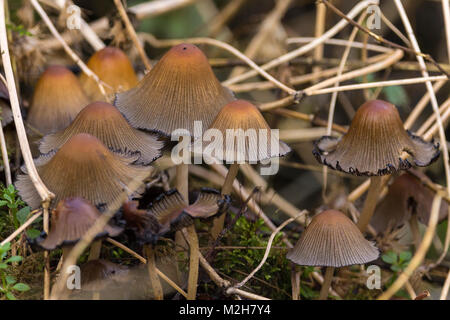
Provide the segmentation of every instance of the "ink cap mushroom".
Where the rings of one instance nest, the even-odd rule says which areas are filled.
[[[296,264],[303,266],[316,266],[327,267],[324,281],[320,295],[320,299],[326,299],[332,280],[334,268],[360,264],[364,264],[377,259],[379,255],[379,251],[370,241],[366,240],[356,225],[342,212],[335,210],[325,210],[313,217],[310,223],[301,235],[297,243],[287,254],[287,258]]]
[[[55,193],[54,204],[68,197],[82,197],[96,206],[106,206],[120,199],[127,200],[127,192],[134,191],[134,184],[138,185],[153,172],[153,168],[131,164],[138,159],[137,155],[132,156],[113,153],[94,136],[84,133],[80,133],[71,137],[58,151],[43,155],[34,161],[40,177],[47,187]],[[25,167],[21,167],[25,174],[19,175],[15,184],[20,196],[30,207],[35,208],[40,206],[41,200],[28,175]]]
[[[364,231],[369,223],[374,211],[383,183],[381,176],[391,174],[401,170],[409,169],[413,163],[418,166],[428,166],[440,156],[439,143],[428,142],[404,129],[403,123],[395,106],[388,102],[380,100],[371,100],[360,106],[351,122],[348,132],[340,138],[325,136],[315,142],[313,153],[319,162],[332,168],[349,174],[370,176],[370,185],[367,197],[358,222],[359,229]],[[409,157],[403,158],[405,152]]]
[[[102,82],[106,84],[104,87],[107,95],[110,96],[118,92],[122,92],[130,89],[136,86],[138,82],[138,79],[134,70],[131,62],[124,52],[118,48],[108,46],[94,53],[88,60],[87,65],[99,78]],[[96,82],[85,74],[81,73],[79,77],[80,82],[83,89],[91,101],[104,101],[105,99]]]
[[[137,155],[138,157],[134,164],[139,164],[148,165],[161,156],[160,150],[163,148],[163,142],[158,140],[157,136],[142,132],[130,126],[129,124],[115,107],[108,103],[97,101],[90,104],[83,108],[70,125],[62,131],[45,136],[41,141],[39,148],[41,153],[46,154],[50,152],[58,150],[73,136],[80,133],[86,133],[94,136],[113,152],[123,154]]]

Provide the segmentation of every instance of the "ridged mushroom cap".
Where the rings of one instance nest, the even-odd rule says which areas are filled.
[[[372,243],[365,239],[357,227],[346,215],[339,211],[335,210],[326,210],[315,216],[302,234],[295,247],[288,252],[287,258],[298,265],[309,266],[316,266],[339,267],[366,263],[377,259],[379,255],[378,249]]]
[[[41,141],[39,149],[44,154],[57,150],[73,136],[80,133],[87,133],[96,137],[113,152],[124,154],[139,155],[136,164],[142,164],[146,165],[152,162],[161,156],[160,150],[163,146],[163,141],[158,141],[157,137],[140,131],[131,127],[116,108],[108,103],[104,102],[94,102],[85,107],[77,116],[73,122],[63,131],[45,136]]]
[[[27,118],[27,122],[34,128],[44,135],[61,130],[67,127],[89,101],[87,97],[83,91],[77,78],[70,70],[62,66],[50,66],[44,72],[39,79],[35,87],[30,109]]]
[[[371,220],[370,225],[378,232],[384,232],[391,231],[403,225],[415,214],[421,223],[427,225],[429,220],[434,193],[427,187],[414,175],[406,171],[405,173],[397,177],[389,187],[388,192],[384,198],[377,206],[374,214]],[[443,199],[440,209],[438,221],[444,220],[448,214],[448,203]],[[414,174],[420,174],[423,179],[429,180],[430,179],[418,171]]]
[[[273,132],[256,106],[245,100],[234,100],[223,107],[203,136],[203,152],[209,154],[214,158],[220,161],[235,162],[255,162],[285,155],[291,151],[290,147],[280,140]],[[214,143],[218,143],[218,146],[222,153],[211,152],[211,147],[214,147]],[[211,136],[208,136],[211,132],[214,137],[211,143]],[[216,132],[219,138],[215,137],[213,132]],[[195,142],[194,143],[194,152],[195,150]]]
[[[143,129],[160,132],[170,136],[175,129],[187,129],[192,135],[194,130],[194,121],[202,121],[204,128],[208,127],[223,105],[234,99],[231,92],[220,84],[213,72],[206,57],[201,50],[194,45],[188,44],[180,44],[169,50],[154,67],[139,83],[136,87],[125,92],[116,94],[115,104],[132,126]]]
[[[84,132],[71,137],[59,150],[40,157],[35,162],[39,175],[44,183],[55,195],[54,204],[68,197],[82,197],[97,206],[112,203],[121,199],[126,200],[126,190],[136,191],[130,186],[143,181],[152,171],[152,167],[143,167],[131,164],[138,157],[127,157],[112,153],[95,137]],[[39,207],[41,200],[28,175],[19,175],[15,184],[22,198],[30,207],[35,208]]]
[[[408,159],[402,160],[401,156],[403,152],[407,152],[416,166],[427,166],[439,157],[439,145],[432,142],[427,142],[405,130],[396,107],[390,103],[380,100],[371,100],[362,105],[357,111],[346,134],[340,138],[325,136],[315,142],[314,154],[319,162],[334,169],[357,175],[366,175],[370,176],[390,174],[397,171],[410,168],[412,164]]]
[[[105,89],[107,95],[128,90],[136,86],[138,82],[138,79],[131,63],[129,59],[123,51],[115,47],[105,47],[92,55],[88,61],[87,66],[106,84]],[[104,101],[105,98],[102,94],[97,84],[93,79],[82,73],[80,76],[80,82],[83,89],[91,100],[92,101]]]
[[[58,247],[68,245],[73,245],[81,239],[101,215],[97,208],[90,203],[83,199],[78,197],[67,198],[59,202],[55,209],[53,211],[51,217],[51,226],[50,231],[44,239],[40,238],[37,242],[38,245],[47,250],[53,250]],[[96,238],[109,236],[113,237],[119,235],[122,231],[122,229],[111,225],[106,225],[102,231],[96,235]]]

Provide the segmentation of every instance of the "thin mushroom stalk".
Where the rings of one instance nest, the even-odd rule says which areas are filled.
[[[378,199],[383,187],[383,177],[377,177],[375,176],[370,178],[370,185],[367,197],[365,201],[364,206],[359,219],[357,225],[361,232],[365,231],[373,215]]]
[[[225,178],[224,184],[223,184],[221,192],[222,195],[227,195],[231,194],[233,185],[233,183],[237,175],[239,168],[239,164],[237,163],[232,163]],[[216,239],[222,230],[224,226],[225,218],[225,213],[217,218],[215,218],[213,222],[213,226],[211,231],[211,235],[213,239]]]
[[[329,289],[330,289],[335,269],[334,267],[327,267],[325,272],[324,281],[322,285],[319,297],[319,300],[327,300]]]

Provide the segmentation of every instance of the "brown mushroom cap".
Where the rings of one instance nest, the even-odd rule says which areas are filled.
[[[427,225],[429,220],[434,193],[429,189],[414,175],[406,171],[405,173],[396,178],[389,187],[388,192],[383,200],[379,203],[371,220],[370,225],[378,232],[388,232],[400,227],[408,221],[414,213],[416,214],[419,221]],[[447,217],[448,211],[448,203],[443,200],[440,208],[438,221],[442,221]],[[424,179],[429,179],[424,175],[415,170],[416,174],[422,174]]]
[[[130,90],[116,95],[115,104],[132,126],[143,129],[161,132],[168,136],[176,129],[186,129],[193,135],[194,121],[202,121],[204,128],[208,127],[223,105],[234,99],[231,92],[222,86],[215,76],[206,57],[201,50],[194,45],[188,44],[180,44],[169,50],[154,67],[139,83],[136,87]]]
[[[388,102],[377,100],[373,100],[365,103],[358,109],[347,133],[341,138],[325,136],[317,141],[313,152],[318,161],[334,169],[357,175],[366,175],[370,176],[390,174],[398,170],[403,170],[411,167],[410,161],[401,159],[402,152],[408,152],[417,166],[427,166],[439,157],[439,144],[429,143],[405,130],[396,107]]]
[[[223,155],[211,154],[219,161],[236,162],[236,159],[241,159],[247,162],[251,161],[255,162],[285,155],[291,151],[290,147],[283,142],[278,140],[276,136],[272,135],[271,129],[256,106],[244,100],[234,100],[223,107],[208,129],[217,129],[221,134],[223,145]],[[204,136],[203,145],[203,150],[206,150],[210,144]],[[260,139],[260,134],[266,133],[267,140]],[[235,136],[226,133],[231,129],[235,132]],[[245,141],[244,149],[240,146],[239,141]],[[229,143],[229,137],[233,138],[235,143]],[[271,150],[275,147],[277,146],[279,150]]]
[[[365,239],[355,224],[345,215],[341,212],[336,210],[326,210],[315,216],[302,234],[295,247],[288,252],[287,258],[298,265],[309,266],[316,266],[339,267],[366,263],[377,259],[379,255],[378,249],[370,242]]]
[[[79,133],[87,133],[96,137],[112,151],[117,153],[128,154],[139,154],[136,164],[149,164],[161,156],[160,150],[163,146],[163,142],[157,140],[157,137],[151,135],[132,128],[115,107],[105,102],[94,102],[85,107],[77,116],[73,122],[63,131],[45,136],[42,140],[40,146],[40,151],[44,154],[57,150],[73,136]]]
[[[59,150],[40,157],[35,161],[38,173],[46,186],[55,194],[54,204],[68,197],[82,197],[96,205],[107,205],[119,199],[125,200],[126,196],[125,189],[137,179],[144,180],[151,172],[151,168],[129,164],[137,160],[137,156],[127,157],[112,153],[95,137],[84,132],[71,137]],[[24,201],[33,208],[37,208],[40,204],[41,200],[28,175],[19,175],[15,185]]]
[[[205,219],[222,213],[226,211],[231,201],[229,196],[222,197],[219,191],[213,189],[203,188],[198,194],[195,202],[189,205],[186,203],[180,193],[175,189],[169,191],[162,194],[158,197],[149,205],[148,210],[138,209],[137,202],[128,202],[122,207],[123,216],[128,227],[135,230],[138,238],[144,242],[152,242],[160,236],[170,231],[176,231],[192,224],[195,218],[200,218]]]
[[[112,47],[105,47],[92,55],[87,64],[87,65],[107,86],[105,86],[105,90],[108,95],[118,92],[122,92],[137,86],[138,80],[132,65],[130,61],[124,52],[118,48]],[[92,101],[102,101],[106,98],[102,94],[96,82],[85,74],[83,72],[80,76],[80,82],[83,89],[91,100]]]
[[[62,66],[49,66],[41,76],[35,87],[31,105],[27,118],[27,122],[34,128],[43,134],[47,134],[61,130],[67,127],[89,101],[82,89],[76,76],[68,69]]]
[[[51,219],[51,226],[50,231],[45,239],[39,239],[37,242],[38,245],[47,250],[53,250],[58,247],[66,245],[73,245],[80,240],[101,215],[97,208],[82,198],[76,197],[72,198],[67,198],[59,202],[52,214]],[[95,237],[98,238],[108,236],[118,236],[122,231],[122,229],[111,225],[106,225],[102,231]]]

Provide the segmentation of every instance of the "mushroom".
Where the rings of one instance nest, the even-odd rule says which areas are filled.
[[[130,61],[124,52],[118,48],[114,47],[105,47],[92,55],[88,61],[87,66],[106,84],[105,89],[107,95],[111,95],[117,92],[125,91],[135,87],[138,82],[138,80],[132,65]],[[88,96],[92,101],[104,101],[105,98],[99,89],[97,83],[85,74],[83,72],[79,78],[82,87]]]
[[[396,107],[390,103],[380,100],[372,100],[363,104],[357,111],[346,134],[340,138],[325,136],[315,142],[313,153],[319,162],[334,169],[355,175],[364,175],[372,177],[369,190],[359,221],[358,226],[362,232],[366,229],[374,210],[382,185],[382,176],[412,167],[411,161],[418,166],[427,166],[439,157],[439,145],[432,142],[426,142],[421,138],[405,130]],[[403,151],[410,155],[410,159],[402,157]]]
[[[48,67],[39,79],[35,87],[30,109],[27,118],[27,122],[31,127],[33,131],[37,131],[43,135],[62,130],[67,127],[89,101],[82,89],[76,76],[70,70],[65,67],[56,65]]]
[[[346,215],[339,211],[335,210],[326,210],[315,216],[307,227],[294,247],[287,253],[287,258],[298,265],[307,266],[322,266],[327,267],[319,299],[322,300],[326,299],[332,280],[334,269],[340,267],[366,263],[377,259],[379,255],[378,249],[370,242],[364,238],[361,232],[357,227]]]
[[[52,212],[51,219],[51,227],[49,233],[44,237],[37,238],[36,243],[42,248],[46,250],[53,250],[59,247],[63,247],[63,256],[67,257],[68,254],[72,248],[85,234],[101,215],[97,208],[83,198],[77,197],[70,197],[63,200],[59,201],[56,207]],[[97,239],[108,236],[114,237],[120,234],[123,229],[116,226],[106,225],[102,231],[94,237]]]
[[[55,193],[54,204],[68,197],[81,196],[96,206],[107,205],[119,199],[126,200],[126,193],[122,191],[133,181],[146,178],[152,172],[152,168],[139,166],[130,164],[137,160],[138,156],[121,155],[110,152],[96,137],[85,133],[81,133],[71,137],[59,150],[40,157],[35,162],[39,175],[47,187]],[[28,175],[19,175],[15,184],[21,197],[31,208],[37,208],[40,204],[41,200]],[[25,174],[27,169],[23,168]]]
[[[115,104],[132,126],[143,129],[160,132],[168,136],[176,129],[187,129],[193,136],[194,130],[194,121],[201,121],[204,127],[208,126],[220,110],[222,106],[234,99],[231,91],[221,85],[215,76],[203,52],[196,45],[186,44],[180,44],[169,50],[154,67],[139,83],[136,87],[116,95]]]
[[[207,142],[208,138],[204,135],[203,140],[194,142],[194,152],[197,148],[196,144],[202,143],[201,149],[203,153],[216,143],[219,148],[214,149],[214,155],[210,154],[212,158],[221,162],[231,163],[230,167],[221,191],[223,195],[230,194],[232,190],[232,184],[238,172],[239,164],[244,163],[254,163],[286,155],[291,151],[290,147],[283,142],[278,140],[278,136],[273,135],[271,129],[256,106],[244,100],[235,100],[225,105],[211,124],[207,132],[212,128],[219,134],[218,141],[214,140],[213,143]],[[223,227],[224,215],[216,221],[213,231],[213,237],[216,237]],[[266,140],[261,138],[261,134],[266,134]]]
[[[149,134],[144,133],[131,127],[116,108],[108,103],[104,102],[95,102],[88,105],[80,112],[72,123],[63,131],[45,136],[40,143],[40,151],[44,154],[57,150],[73,136],[80,133],[87,133],[96,137],[107,147],[114,152],[124,154],[134,154],[139,156],[134,164],[149,164],[161,156],[160,150],[163,146],[163,142],[157,140],[157,138]]]
[[[377,206],[370,223],[379,234],[381,232],[386,233],[402,226],[408,221],[412,230],[416,247],[418,247],[420,240],[420,236],[418,233],[418,222],[428,225],[434,193],[419,180],[429,180],[429,178],[415,169],[413,174],[408,171],[394,179],[393,183],[389,186],[387,194],[384,198]],[[447,217],[448,205],[447,201],[442,201],[439,213],[438,221],[442,221]]]

